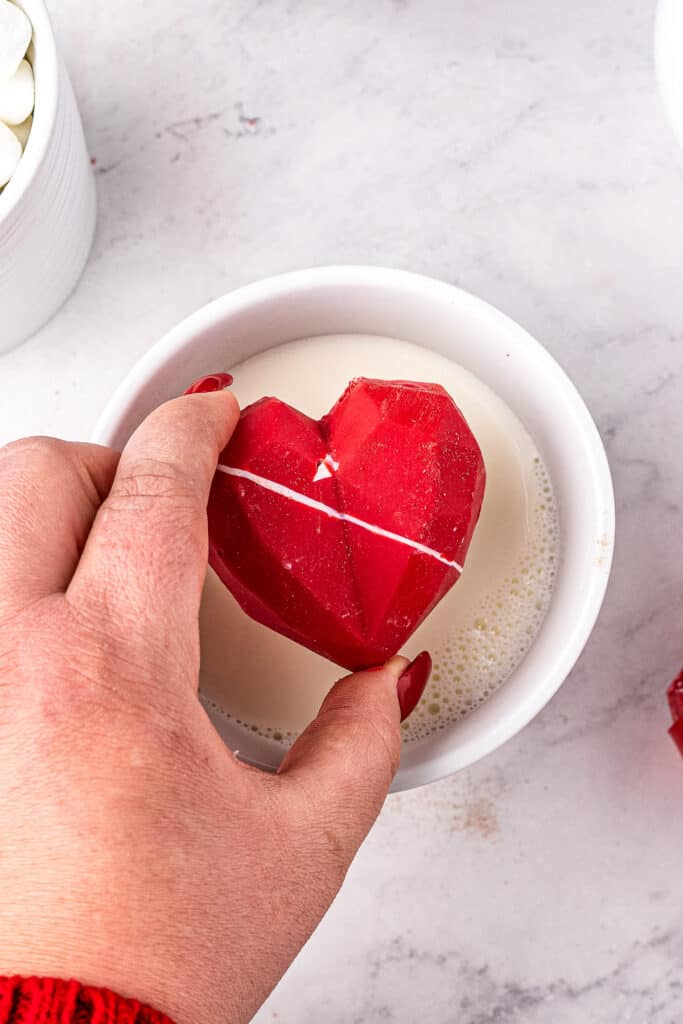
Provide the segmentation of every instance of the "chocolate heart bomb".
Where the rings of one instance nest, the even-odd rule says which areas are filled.
[[[351,671],[381,663],[397,652],[459,577],[480,512],[485,486],[485,466],[477,441],[451,397],[440,385],[356,378],[329,412],[319,422],[275,398],[266,397],[244,409],[230,442],[222,452],[208,503],[210,564],[248,616]]]

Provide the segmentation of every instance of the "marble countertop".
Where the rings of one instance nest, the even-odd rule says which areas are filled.
[[[214,296],[273,272],[324,263],[361,262],[405,267],[459,283],[511,314],[544,343],[576,380],[605,438],[615,480],[619,531],[614,572],[601,620],[576,670],[549,706],[522,734],[475,767],[438,784],[390,799],[328,918],[255,1020],[260,1024],[340,1024],[420,1021],[424,1024],[678,1024],[683,1018],[683,764],[668,739],[664,687],[683,661],[683,468],[681,464],[683,361],[683,162],[657,100],[652,65],[653,2],[537,0],[346,0],[236,0],[195,5],[168,0],[113,5],[53,0],[55,22],[81,107],[99,190],[99,226],[92,257],[79,288],[55,320],[26,345],[0,358],[0,442],[37,431],[84,439],[112,388],[141,353],[173,323]]]

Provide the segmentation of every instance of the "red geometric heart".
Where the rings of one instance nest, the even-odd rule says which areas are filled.
[[[249,616],[350,670],[379,664],[398,651],[425,617],[458,579],[479,514],[485,488],[485,468],[478,444],[452,399],[440,385],[360,379],[354,380],[329,413],[317,422],[275,398],[264,398],[243,410],[236,430],[221,455],[208,506],[211,565]]]

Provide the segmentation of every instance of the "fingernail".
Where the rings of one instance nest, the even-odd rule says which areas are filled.
[[[399,678],[397,685],[397,692],[401,713],[401,721],[403,721],[412,713],[419,701],[429,680],[432,669],[432,660],[428,651],[423,651],[410,663]]]
[[[201,393],[206,393],[215,392],[226,389],[232,385],[234,377],[230,374],[221,372],[205,376],[194,382],[185,392],[186,395]]]

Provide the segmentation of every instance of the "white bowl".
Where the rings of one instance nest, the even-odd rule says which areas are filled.
[[[29,55],[35,78],[35,107],[32,127],[23,156],[12,178],[0,195],[0,353],[28,338],[57,311],[77,283],[89,254],[95,228],[96,204],[94,180],[73,92],[62,61],[57,51],[47,10],[42,0],[14,0],[32,22],[33,34]]]
[[[110,400],[95,431],[94,441],[121,449],[142,419],[162,402],[181,393],[193,379],[233,365],[267,348],[302,337],[342,333],[365,333],[394,337],[421,344],[464,365],[497,393],[521,419],[536,442],[554,484],[560,515],[561,549],[556,588],[547,615],[535,641],[522,663],[494,695],[466,718],[427,739],[405,746],[394,790],[421,785],[472,764],[512,737],[540,711],[566,678],[589,637],[602,602],[610,570],[614,535],[614,502],[609,467],[597,429],[573,384],[543,347],[508,317],[479,299],[453,286],[403,271],[358,267],[330,267],[292,273],[245,287],[205,306],[173,329],[138,362]],[[247,733],[225,719],[211,715],[224,740],[251,761],[272,764],[275,755],[271,741]]]
[[[680,144],[683,145],[683,3],[679,0],[659,0],[655,23],[655,67],[660,94],[666,111]]]

